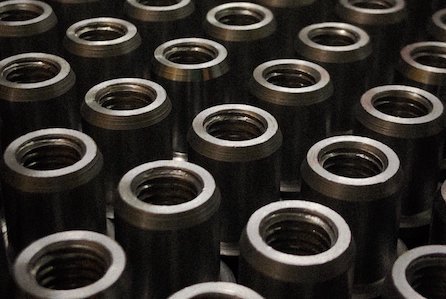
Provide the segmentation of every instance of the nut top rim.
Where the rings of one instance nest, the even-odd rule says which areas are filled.
[[[96,18],[86,19],[75,23],[67,29],[63,42],[65,49],[72,54],[78,56],[96,58],[113,57],[129,53],[137,49],[141,44],[141,38],[135,25],[127,21],[120,19],[108,17],[100,17]],[[101,30],[113,32],[117,35],[110,38],[100,39],[91,39],[82,38],[82,35],[89,32],[94,32],[95,30],[99,31]]]
[[[446,24],[444,21],[446,17],[446,8],[438,11],[434,13],[430,20],[428,24],[428,30],[431,35],[436,39],[440,41],[445,42],[446,40]]]
[[[336,7],[336,14],[342,19],[348,22],[365,25],[379,26],[399,23],[407,18],[406,4],[404,0],[393,0],[390,7],[382,8],[366,8],[354,5],[361,1],[344,0],[340,0]]]
[[[372,54],[372,48],[369,35],[362,29],[351,24],[335,22],[325,22],[323,23],[313,24],[303,28],[299,33],[296,41],[295,48],[297,53],[302,56],[313,61],[318,61],[328,63],[348,63],[363,60]],[[319,42],[315,42],[313,38],[320,36],[331,36],[336,37],[338,36],[349,39],[346,45],[325,45]]]
[[[14,10],[31,11],[39,14],[38,16],[24,20],[10,21],[0,20],[0,36],[5,37],[21,37],[30,36],[46,32],[53,28],[57,25],[57,18],[51,6],[41,1],[29,0],[17,0],[15,1],[5,1],[0,3],[0,14],[6,12]]]
[[[171,295],[168,299],[192,299],[198,296],[202,296],[209,295],[213,296],[220,295],[227,297],[245,299],[260,299],[264,298],[257,293],[250,289],[244,286],[235,283],[223,282],[204,282],[206,283],[201,283],[187,287]]]
[[[263,63],[256,67],[253,73],[253,77],[250,82],[250,91],[256,98],[279,105],[290,106],[303,106],[310,105],[327,100],[333,95],[333,87],[329,73],[322,67],[314,63],[302,60],[292,59],[280,59],[273,60]],[[301,87],[291,87],[278,85],[268,81],[267,76],[270,73],[279,72],[284,70],[296,71],[304,73],[314,79],[315,83]]]
[[[56,233],[40,239],[34,242],[22,251],[16,260],[14,267],[14,276],[18,285],[30,295],[40,298],[65,298],[69,299],[88,298],[102,293],[116,284],[123,274],[126,264],[126,257],[124,251],[118,243],[106,236],[102,234],[90,231],[67,231]],[[83,287],[67,290],[57,290],[46,288],[38,284],[33,274],[30,270],[30,264],[34,263],[37,259],[53,249],[60,248],[69,243],[77,243],[82,244],[86,242],[91,243],[105,251],[110,255],[110,265],[103,276],[95,282]]]
[[[119,78],[105,81],[93,87],[87,92],[84,102],[81,107],[81,116],[88,122],[96,126],[113,130],[129,130],[148,127],[160,122],[168,116],[172,108],[171,103],[164,88],[160,85],[152,81],[136,78]],[[129,108],[116,110],[105,107],[100,103],[102,95],[105,97],[111,93],[122,91],[129,91],[133,89],[152,102],[140,108],[133,109]]]
[[[124,4],[124,11],[126,15],[136,20],[143,22],[162,22],[173,21],[183,19],[191,15],[195,11],[195,7],[194,3],[190,0],[179,0],[177,3],[169,5],[146,5],[141,3],[137,0],[127,0]]]
[[[248,2],[230,2],[215,7],[208,11],[204,24],[204,29],[209,36],[218,40],[232,42],[242,42],[258,40],[265,38],[273,34],[276,29],[276,22],[273,13],[265,7],[260,5]],[[242,17],[248,11],[252,16],[256,16],[256,22],[245,24],[227,24],[221,20],[219,15],[223,14],[222,18],[227,15],[232,15],[237,16],[237,12]]]

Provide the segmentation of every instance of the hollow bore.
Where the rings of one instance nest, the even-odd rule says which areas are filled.
[[[446,255],[438,254],[431,254],[419,258],[410,263],[406,270],[406,276],[407,280],[413,289],[425,298],[434,299],[441,299],[446,298]]]
[[[118,84],[107,87],[98,92],[95,99],[98,104],[107,109],[114,110],[130,110],[139,109],[145,107],[149,105],[155,101],[156,97],[156,92],[152,89],[146,86],[139,85],[135,84],[124,83],[122,84]]]
[[[411,54],[412,58],[417,62],[423,65],[431,67],[442,68],[446,68],[446,49],[425,49],[421,48],[419,49],[415,49]]]
[[[37,83],[49,80],[57,76],[61,69],[60,65],[53,61],[39,59],[28,58],[30,59],[26,59],[15,61],[9,64],[2,69],[2,77],[11,82],[25,84]]]
[[[199,64],[209,62],[215,59],[218,55],[217,50],[205,45],[199,44],[186,44],[182,45],[178,45],[168,48],[164,51],[164,55],[166,59],[174,63],[190,65],[191,64]]]
[[[252,25],[260,22],[266,17],[262,13],[257,10],[246,8],[238,7],[240,8],[234,7],[232,8],[224,9],[216,13],[215,18],[221,23],[226,25],[237,26],[243,26]]]
[[[432,104],[425,98],[411,93],[406,96],[398,96],[398,95],[378,97],[372,101],[372,105],[379,111],[385,114],[397,117],[404,118],[415,118],[425,116],[431,112],[433,108]]]
[[[181,0],[137,0],[137,2],[143,5],[150,6],[169,6],[174,5],[178,3],[180,3]]]
[[[395,6],[395,1],[385,0],[351,0],[348,2],[354,6],[359,8],[370,9],[387,9],[391,8]]]
[[[312,30],[309,34],[309,38],[315,43],[326,46],[347,46],[352,45],[358,42],[359,36],[354,32],[350,30],[342,28],[332,27],[327,27],[325,28],[320,28]]]
[[[88,41],[109,41],[117,39],[123,37],[127,32],[127,28],[123,25],[117,23],[105,22],[94,23],[88,24],[79,28],[75,31],[75,35],[79,38]]]
[[[42,8],[36,5],[28,3],[15,3],[17,4],[12,4],[0,7],[0,21],[7,22],[11,22],[26,21],[31,20],[40,16],[44,12]]]
[[[266,121],[263,118],[256,114],[242,111],[231,110],[227,111],[222,111],[208,117],[204,120],[204,127],[208,134],[220,139],[232,141],[239,141],[250,140],[258,137],[265,133],[267,129]]]
[[[305,71],[294,68],[280,68],[276,69],[271,69],[264,73],[264,77],[266,81],[274,85],[289,88],[299,88],[308,87],[316,84],[318,80],[311,74]]]
[[[16,153],[16,157],[19,163],[28,169],[39,170],[41,171],[58,169],[70,166],[81,160],[85,153],[83,146],[77,140],[66,137],[58,136],[46,136],[48,137],[39,138],[31,140],[20,146]]]
[[[53,248],[43,248],[44,252],[32,264],[31,270],[35,279],[39,285],[45,288],[56,290],[69,290],[84,287],[93,284],[104,276],[111,264],[111,255],[104,247],[92,242],[83,241],[81,243],[69,242],[62,242],[65,244],[59,244]]]
[[[385,170],[387,164],[386,160],[375,153],[363,149],[350,147],[346,147],[342,148],[338,148],[326,151],[320,155],[319,160],[323,168],[329,172],[336,175],[351,178],[367,178],[375,176],[381,173]]]
[[[133,191],[137,198],[143,202],[155,205],[165,205],[169,206],[182,204],[190,201],[196,198],[203,190],[203,182],[195,174],[187,170],[166,167],[153,169],[142,174],[136,180]]]
[[[285,253],[300,256],[306,256],[320,254],[330,249],[335,243],[337,239],[337,234],[329,220],[314,213],[301,209],[286,209],[269,215],[263,219],[260,225],[260,233],[264,242],[276,250]]]

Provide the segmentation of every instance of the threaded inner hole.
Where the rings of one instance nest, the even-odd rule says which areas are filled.
[[[395,6],[395,1],[377,0],[351,0],[348,2],[354,6],[359,8],[370,9],[387,9],[391,8]]]
[[[419,258],[410,263],[406,270],[406,278],[411,287],[423,297],[431,299],[441,299],[446,298],[446,255],[440,254],[431,254]]]
[[[81,160],[85,153],[85,146],[78,140],[64,136],[45,136],[30,140],[20,146],[16,153],[17,161],[23,166],[29,169],[38,170],[42,171],[59,169],[70,166]]]
[[[402,95],[396,95],[379,97],[375,99],[373,99],[372,104],[377,110],[385,114],[397,117],[404,118],[415,118],[425,116],[429,114],[433,110],[433,106],[428,100],[421,96],[411,93],[406,96]]]
[[[324,169],[333,174],[344,177],[353,178],[367,178],[372,177],[384,172],[388,162],[383,153],[377,153],[364,149],[353,147],[342,147],[325,151],[320,155],[319,160],[320,163]]]
[[[95,99],[98,104],[107,109],[114,110],[132,110],[139,109],[145,107],[149,105],[155,101],[157,95],[155,91],[151,87],[136,84],[122,83],[123,84],[118,84],[107,87],[98,92]]]
[[[79,38],[88,41],[108,41],[117,39],[122,37],[127,34],[127,28],[123,25],[117,23],[103,22],[99,22],[97,23],[93,23],[83,26],[79,28],[75,31],[75,35]]]
[[[217,113],[207,117],[204,121],[203,125],[207,133],[216,138],[232,141],[239,141],[250,140],[258,137],[265,133],[267,129],[267,124],[265,119],[259,115],[247,111],[233,110],[219,111]]]
[[[302,209],[284,209],[273,213],[265,217],[260,224],[260,234],[264,242],[276,250],[284,253],[301,256],[315,255],[327,251],[336,243],[337,237],[337,232],[333,227],[335,226],[329,220],[313,212]]]
[[[33,4],[27,3],[15,3],[17,4],[12,4],[0,7],[0,21],[7,22],[27,21],[38,17],[43,14],[44,10],[39,6]]]
[[[247,8],[237,7],[233,7],[235,8],[230,8],[219,11],[216,13],[215,18],[221,23],[226,25],[237,26],[246,26],[255,24],[261,22],[265,18],[264,14],[257,10]]]
[[[2,71],[2,77],[8,81],[16,83],[25,84],[37,83],[49,80],[55,77],[60,73],[61,69],[60,65],[54,61],[35,59],[30,58],[28,59],[22,59],[11,63],[4,67]]]
[[[161,168],[150,169],[137,177],[132,184],[133,191],[137,198],[143,202],[155,205],[165,205],[169,206],[182,204],[190,201],[196,198],[202,191],[204,187],[202,180],[195,174],[190,171],[178,168],[170,167],[159,167]]]
[[[280,68],[276,69],[271,69],[266,71],[263,75],[266,81],[274,85],[289,88],[302,88],[311,86],[317,83],[318,79],[312,74],[308,72],[294,68]]]
[[[99,244],[83,240],[77,243],[73,241],[67,242],[62,242],[63,244],[55,244],[54,248],[44,248],[44,253],[33,262],[32,272],[38,284],[45,288],[56,290],[71,290],[91,285],[103,277],[111,265],[111,256],[109,252]]]
[[[413,51],[412,51],[411,55],[414,61],[426,66],[440,68],[446,68],[446,48],[442,49],[443,48],[420,48]]]
[[[163,53],[165,58],[173,63],[189,65],[198,64],[209,62],[217,58],[218,54],[218,50],[210,46],[202,44],[184,44],[180,45],[175,45],[168,48]]]
[[[143,5],[150,6],[169,6],[174,5],[181,2],[179,1],[181,0],[138,0],[137,2]]]
[[[347,46],[355,44],[359,41],[359,35],[352,31],[347,29],[334,27],[327,27],[323,28],[320,28],[309,31],[309,38],[315,43],[326,46]]]

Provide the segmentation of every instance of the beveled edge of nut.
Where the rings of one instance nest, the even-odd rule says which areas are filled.
[[[275,18],[272,12],[268,8],[254,3],[246,2],[229,2],[217,6],[208,11],[203,26],[205,31],[210,37],[221,41],[230,42],[243,42],[259,40],[270,36],[275,32],[277,27]],[[244,10],[254,12],[260,15],[263,18],[258,22],[248,25],[228,25],[219,21],[216,15],[229,10]]]
[[[351,231],[345,220],[335,211],[325,206],[314,202],[299,200],[283,200],[285,201],[274,202],[262,207],[252,214],[242,234],[240,245],[241,256],[257,271],[278,280],[292,283],[319,282],[327,280],[347,271],[353,266],[355,248]],[[323,252],[313,255],[298,255],[288,254],[277,250],[268,245],[263,239],[260,232],[260,226],[263,220],[268,216],[283,210],[300,210],[304,212],[315,214],[319,217],[324,218],[329,222],[336,235],[336,239],[329,249]]]
[[[91,88],[87,93],[81,107],[81,114],[84,120],[93,125],[102,128],[112,130],[130,130],[149,127],[162,121],[170,114],[172,107],[171,103],[164,88],[160,85],[152,81],[138,78],[121,78],[105,81],[100,83]],[[138,109],[117,110],[109,109],[100,105],[98,98],[103,91],[113,88],[119,88],[120,85],[133,85],[148,89],[153,93],[155,97],[150,104]]]
[[[235,283],[223,282],[204,282],[187,287],[171,295],[168,299],[192,299],[198,296],[203,296],[208,295],[217,296],[215,295],[223,296],[223,298],[250,299],[263,299],[263,297],[258,294],[254,291],[244,286]]]
[[[142,41],[135,25],[125,20],[109,17],[98,17],[79,21],[70,26],[67,30],[63,42],[64,48],[69,52],[74,55],[82,57],[95,58],[115,57],[133,52],[141,45]],[[125,29],[125,33],[121,37],[109,40],[99,41],[91,41],[83,39],[77,36],[77,31],[85,27],[101,24],[107,24],[107,23],[119,26]]]
[[[62,128],[50,128],[34,131],[26,134],[14,140],[5,150],[1,165],[3,181],[12,186],[20,186],[20,189],[25,192],[42,193],[50,193],[73,189],[91,180],[97,176],[101,170],[103,165],[103,160],[102,155],[93,139],[84,133],[75,130]],[[46,137],[60,137],[72,139],[83,147],[83,154],[80,160],[69,166],[57,169],[49,170],[36,170],[27,168],[20,163],[17,158],[17,152],[23,145],[35,140],[40,140]]]
[[[124,2],[124,13],[129,17],[135,20],[142,22],[151,22],[156,23],[163,22],[174,21],[186,18],[192,14],[195,10],[195,4],[190,0],[180,0],[176,3],[171,5],[161,5],[157,6],[153,5],[146,5],[141,3],[137,0],[128,0]]]
[[[322,67],[317,64],[303,60],[293,59],[278,59],[265,62],[255,68],[249,85],[251,94],[260,100],[283,106],[306,106],[311,105],[328,100],[333,94],[333,85],[329,73]],[[316,83],[312,85],[299,88],[293,88],[276,85],[267,81],[265,77],[265,73],[276,70],[281,70],[288,69],[297,70],[308,73],[315,78]]]
[[[225,162],[241,162],[257,160],[267,157],[279,150],[282,144],[282,134],[275,118],[268,112],[262,109],[253,106],[242,104],[224,104],[208,108],[200,112],[194,119],[188,133],[187,139],[190,147],[198,153],[209,158]],[[259,136],[252,139],[237,141],[226,140],[215,137],[208,133],[205,127],[205,121],[210,117],[226,111],[229,112],[240,112],[254,115],[262,120],[265,126],[265,131]]]
[[[7,11],[10,7],[14,8],[16,7],[24,9],[31,6],[40,8],[42,11],[39,16],[28,20],[20,21],[0,21],[0,37],[25,37],[44,33],[50,30],[56,26],[58,21],[56,16],[51,6],[44,2],[32,0],[16,0],[14,1],[8,1],[0,2],[0,11]]]
[[[302,164],[301,169],[302,179],[313,189],[331,198],[335,198],[344,201],[375,201],[373,200],[394,196],[400,192],[402,181],[402,175],[400,161],[396,153],[388,146],[376,140],[366,137],[351,135],[342,135],[323,139],[312,146]],[[331,147],[336,148],[345,148],[346,143],[356,147],[362,146],[380,152],[381,155],[385,156],[386,162],[385,168],[380,174],[365,178],[352,178],[334,174],[325,169],[320,163],[319,158],[322,151]]]
[[[195,164],[186,161],[170,160],[160,160],[158,161],[146,163],[136,167],[126,173],[119,182],[118,189],[119,196],[115,204],[115,211],[116,215],[132,225],[142,229],[158,231],[167,231],[171,230],[184,229],[206,221],[215,215],[218,211],[220,204],[220,193],[213,177],[207,170]],[[133,191],[134,180],[139,177],[144,175],[145,172],[161,168],[168,168],[173,170],[178,169],[192,173],[200,179],[203,186],[201,192],[193,199],[184,203],[173,205],[157,205],[144,202],[137,198]]]
[[[298,54],[299,55],[311,60],[328,63],[349,63],[359,61],[369,57],[372,53],[372,48],[369,35],[362,29],[356,26],[350,24],[337,22],[325,22],[310,25],[303,28],[299,33],[295,43],[295,49]],[[317,43],[311,40],[310,36],[313,31],[322,29],[333,29],[345,31],[348,31],[356,36],[357,41],[350,45],[344,46],[328,46]]]
[[[436,39],[439,41],[446,42],[446,23],[442,20],[446,18],[446,8],[439,10],[433,14],[428,23],[427,28],[428,32]]]
[[[415,87],[400,85],[386,85],[373,88],[364,93],[360,100],[360,104],[357,111],[356,118],[362,125],[369,129],[381,134],[398,138],[422,138],[439,134],[444,130],[445,118],[443,103],[434,95],[424,90]],[[414,97],[418,96],[429,102],[432,108],[425,116],[409,118],[403,117],[399,117],[386,114],[378,110],[373,104],[374,100],[386,96]]]
[[[292,0],[257,0],[256,2],[262,5],[263,5],[275,8],[298,8],[311,5],[315,3],[318,0],[298,0],[300,1]]]
[[[351,0],[339,0],[336,6],[335,10],[337,15],[343,20],[350,23],[365,25],[375,26],[379,26],[395,24],[399,23],[406,19],[407,15],[406,4],[404,0],[393,0],[392,7],[386,8],[364,8],[358,7],[354,5]]]
[[[37,240],[23,250],[16,259],[13,270],[15,280],[23,292],[36,298],[63,298],[68,299],[89,298],[93,296],[101,294],[105,291],[115,286],[122,276],[126,266],[126,256],[124,251],[120,245],[110,238],[102,234],[96,232],[90,231],[73,230],[56,233]],[[65,243],[70,242],[83,242],[84,240],[99,245],[110,254],[111,262],[109,267],[102,278],[93,283],[83,287],[69,290],[56,290],[43,287],[39,285],[33,276],[30,270],[30,263],[45,251],[52,247],[60,246]]]
[[[69,63],[63,58],[55,55],[43,53],[23,53],[6,58],[0,61],[0,99],[5,101],[18,102],[27,102],[48,100],[66,94],[75,84],[76,80],[76,76]],[[18,83],[7,80],[4,73],[5,69],[10,66],[20,62],[38,61],[40,60],[46,61],[49,63],[56,64],[59,68],[58,74],[49,80],[33,83]]]

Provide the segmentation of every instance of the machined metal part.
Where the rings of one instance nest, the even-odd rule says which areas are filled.
[[[82,229],[100,232],[105,232],[105,203],[100,182],[100,173],[103,163],[102,156],[95,143],[90,137],[81,132],[69,129],[53,128],[35,131],[19,137],[8,146],[4,153],[1,168],[2,184],[4,197],[5,213],[9,242],[13,254],[17,254],[32,241],[56,232],[73,229]]]
[[[413,249],[407,252],[398,258],[394,264],[392,270],[387,279],[386,286],[386,290],[383,296],[384,299],[419,299],[428,298],[437,299],[446,297],[446,291],[444,285],[444,278],[446,274],[446,246],[442,245],[432,245],[428,246],[424,246]]]
[[[148,66],[141,63],[142,55],[141,38],[137,30],[136,26],[127,21],[115,18],[105,17],[100,17],[79,21],[68,28],[63,42],[67,55],[68,60],[77,74],[79,95],[81,103],[87,91],[95,85],[106,80],[124,77],[140,77]]]
[[[116,239],[123,247],[127,254],[130,268],[129,278],[130,298],[164,298],[185,287],[196,283],[218,280],[220,271],[219,244],[219,217],[220,195],[212,175],[202,167],[184,161],[162,160],[140,165],[125,174],[119,184],[118,190],[120,197],[115,206],[115,219]]]
[[[331,0],[302,0],[298,1],[292,0],[254,0],[253,2],[257,3],[266,7],[272,11],[277,22],[277,47],[273,47],[273,51],[277,54],[274,58],[291,58],[295,56],[294,44],[295,38],[303,27],[307,26],[314,23],[320,22],[324,20],[324,14],[330,13],[330,6],[335,6],[330,4]]]
[[[13,287],[13,283],[9,270],[9,266],[7,258],[6,249],[2,231],[0,228],[0,297],[3,298],[13,298],[12,291],[13,293],[12,285]],[[1,198],[0,200],[0,205],[1,203]]]
[[[215,40],[223,45],[228,51],[228,55],[231,68],[231,80],[226,88],[230,90],[230,100],[234,103],[247,103],[249,94],[248,83],[252,75],[254,68],[263,62],[275,57],[276,53],[275,47],[270,47],[275,41],[276,22],[273,13],[265,7],[253,3],[245,2],[230,2],[218,6],[212,9],[207,13],[205,21],[203,25],[205,33],[209,38]]]
[[[353,128],[354,118],[354,107],[357,102],[369,83],[371,57],[372,49],[369,35],[363,30],[356,26],[350,24],[333,22],[328,22],[310,25],[304,28],[299,32],[296,42],[296,54],[300,57],[318,64],[325,68],[329,73],[333,82],[334,92],[333,129],[337,132],[347,132]]]
[[[353,132],[373,138],[390,146],[397,154],[400,160],[404,178],[404,187],[402,191],[400,233],[403,239],[409,247],[419,246],[427,243],[429,226],[431,221],[431,213],[432,203],[437,191],[438,179],[440,171],[439,167],[443,151],[445,114],[442,102],[432,94],[419,88],[400,85],[388,85],[374,88],[366,92],[362,97],[356,114],[357,126]],[[421,230],[419,235],[415,234],[413,230]]]
[[[242,231],[252,213],[262,206],[280,199],[280,150],[282,143],[282,136],[275,118],[269,113],[259,108],[247,105],[237,104],[226,104],[209,108],[196,115],[188,134],[189,150],[189,160],[207,169],[214,177],[221,192],[222,201],[221,208],[221,255],[237,256],[239,239]]]
[[[308,152],[301,169],[303,182],[302,187],[302,195],[307,199],[327,206],[341,214],[350,226],[357,247],[355,264],[354,285],[354,295],[364,298],[374,298],[379,296],[384,278],[396,257],[397,240],[400,209],[400,192],[402,188],[402,176],[399,158],[391,148],[381,142],[365,137],[344,135],[327,138],[315,144]]]
[[[340,0],[337,5],[336,10],[338,18],[345,22],[355,25],[362,28],[369,34],[373,50],[372,55],[372,66],[370,72],[372,72],[369,87],[373,87],[385,84],[389,84],[393,82],[394,69],[399,59],[399,52],[403,44],[401,37],[404,33],[407,22],[407,14],[405,0],[381,1],[353,0]]]
[[[106,201],[110,203],[114,202],[118,196],[117,187],[120,180],[127,171],[141,164],[152,161],[172,158],[171,117],[171,104],[164,88],[154,82],[143,79],[133,78],[121,78],[103,82],[95,86],[87,92],[81,111],[83,122],[83,131],[95,140],[104,157],[104,189]]]
[[[196,5],[196,10],[198,14],[198,18],[202,24],[205,19],[208,12],[208,11],[217,6],[229,2],[226,0],[193,0],[195,7]]]
[[[242,299],[260,299],[264,298],[257,293],[250,289],[244,286],[235,283],[219,282],[208,282],[206,283],[202,283],[189,286],[177,292],[169,297],[168,299],[182,299],[205,298],[214,298],[229,299],[233,298]]]
[[[44,2],[31,0],[17,0],[15,1],[6,1],[0,2],[0,58],[2,59],[17,54],[28,52],[39,52],[56,53],[60,52],[59,45],[57,24],[58,22],[57,17],[50,6]]]
[[[172,102],[173,126],[172,136],[174,153],[187,153],[187,143],[186,136],[194,118],[200,111],[211,106],[223,103],[228,101],[229,95],[227,91],[229,64],[227,57],[228,52],[225,47],[218,43],[207,39],[197,38],[184,38],[169,41],[164,43],[155,50],[153,64],[153,79],[158,83],[165,88]]]
[[[430,231],[430,237],[429,244],[439,244],[446,245],[446,183],[441,184],[440,192],[434,200],[432,212],[432,221]]]
[[[236,283],[236,279],[234,274],[227,264],[222,261],[220,263],[220,272],[219,281],[224,282]]]
[[[306,201],[292,200],[272,203],[257,210],[250,218],[242,235],[240,243],[240,262],[239,279],[240,283],[253,289],[266,298],[351,298],[352,289],[354,256],[354,244],[351,231],[345,220],[337,213],[328,207],[312,202]]]
[[[4,122],[3,137],[3,146],[6,147],[11,141],[24,134],[39,129],[51,127],[63,127],[76,129],[80,128],[79,104],[77,98],[75,85],[76,77],[70,65],[65,59],[51,54],[39,53],[25,53],[12,56],[0,61],[0,116]]]
[[[300,192],[300,166],[305,157],[308,150],[314,143],[328,136],[331,130],[331,122],[333,86],[328,71],[316,64],[301,60],[292,59],[271,60],[260,65],[254,70],[252,79],[250,83],[250,92],[253,98],[251,103],[269,112],[276,118],[283,135],[283,140],[281,164],[281,186],[282,198],[288,194],[292,195]]]
[[[35,241],[23,250],[17,258],[14,265],[14,277],[17,284],[25,298],[42,299],[46,298],[63,299],[94,298],[103,299],[107,298],[115,299],[128,298],[127,287],[125,279],[126,255],[122,248],[115,241],[104,235],[95,232],[78,230],[76,231],[66,231],[50,235]]]
[[[446,42],[446,9],[441,9],[434,13],[430,19],[427,26],[427,30],[430,37],[437,41]]]

